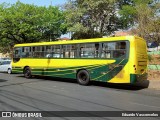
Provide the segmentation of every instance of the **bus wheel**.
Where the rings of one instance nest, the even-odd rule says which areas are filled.
[[[90,81],[90,77],[88,72],[85,70],[80,70],[79,72],[78,70],[77,77],[77,82],[81,85],[88,85]]]
[[[31,70],[29,67],[26,67],[24,70],[24,74],[25,78],[31,78],[32,77]]]

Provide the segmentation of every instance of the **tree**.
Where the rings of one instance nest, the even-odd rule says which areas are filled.
[[[136,8],[137,12],[137,15],[136,20],[138,24],[136,31],[136,33],[140,36],[145,38],[151,41],[156,41],[160,43],[160,15],[159,17],[160,13],[160,12],[156,11],[160,8],[160,3],[154,3],[157,1],[152,1],[151,3],[151,0],[149,5],[147,4],[137,4],[135,8]],[[141,12],[142,11],[144,12]]]
[[[121,22],[120,24],[119,24],[121,29],[127,29],[133,26],[134,26],[135,22],[134,19],[136,15],[136,9],[133,7],[134,3],[133,5],[133,0],[125,0],[127,1],[123,0],[121,0],[118,2],[118,6],[119,12],[118,10],[120,17],[119,18]]]
[[[118,6],[117,6],[120,10],[124,7],[122,6],[130,5],[128,6],[133,6],[133,0],[118,0],[117,3]]]
[[[12,52],[12,49],[13,45],[11,41],[7,39],[1,39],[0,44],[0,53],[7,53]]]
[[[160,9],[160,4],[159,0],[133,0],[129,3],[131,3],[131,5],[123,5],[121,10],[119,12],[121,17],[119,18],[122,20],[123,24],[123,28],[130,28],[134,27],[135,28],[134,33],[146,39],[154,41],[160,42]]]
[[[108,34],[110,34],[118,28],[117,26],[118,20],[116,14],[115,4],[115,0],[72,0],[72,1],[70,0],[68,4],[67,3],[65,7],[66,11],[66,19],[69,27],[68,30],[73,32],[79,36],[78,38],[86,38],[97,37],[96,35],[100,36]]]
[[[24,43],[41,41],[41,40],[45,41],[54,40],[62,34],[66,33],[66,27],[64,21],[64,16],[62,11],[60,11],[58,7],[48,6],[50,7],[39,7],[34,5],[26,4],[22,3],[18,1],[16,4],[12,4],[12,5],[4,3],[0,5],[0,44],[4,46],[5,42],[3,41],[8,41],[5,43],[9,44],[12,46],[15,44],[20,43]]]

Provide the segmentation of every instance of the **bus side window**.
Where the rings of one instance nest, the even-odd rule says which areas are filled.
[[[76,58],[76,53],[77,53],[76,49],[76,45],[71,45],[70,58]]]
[[[61,56],[61,54],[60,45],[56,45],[52,46],[52,57],[55,58],[60,58]]]
[[[95,56],[93,57],[98,58],[99,57],[100,51],[99,52],[100,47],[99,43],[96,43],[95,46]]]
[[[120,42],[120,49],[126,49],[126,42]]]
[[[80,57],[83,58],[94,58],[95,56],[95,51],[96,53],[95,48],[95,44],[91,43],[87,43],[89,44],[80,44]],[[97,47],[97,49],[98,49],[98,48]]]
[[[126,42],[117,42],[116,45],[116,50],[114,50],[113,54],[113,58],[125,58],[126,56]]]
[[[126,42],[105,42],[107,43],[102,43],[102,53],[101,57],[104,58],[125,58],[126,56]]]
[[[66,58],[75,58],[76,50],[75,49],[76,45],[71,45],[73,44],[69,45],[62,45],[62,49],[63,57]]]
[[[62,49],[61,50],[63,54],[63,58],[69,58],[69,45],[62,45]],[[62,56],[61,55],[61,57],[62,57]]]
[[[34,46],[33,52],[34,53],[32,53],[34,58],[40,58],[41,56],[41,51],[40,47],[42,46],[36,46],[35,48]]]
[[[44,51],[45,57],[48,58],[52,58],[53,54],[52,56],[52,46],[46,46],[46,51]]]
[[[22,47],[21,57],[24,58],[32,57],[31,47]]]
[[[112,58],[112,53],[111,44],[109,43],[102,43],[102,52],[101,57],[104,58]]]

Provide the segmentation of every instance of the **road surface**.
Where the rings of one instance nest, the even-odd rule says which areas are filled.
[[[0,73],[0,111],[160,111],[160,91],[156,90],[140,88],[136,88],[132,86],[123,85],[123,86],[116,85],[96,82],[91,83],[91,85],[87,86],[82,86],[78,84],[75,80],[43,77],[35,77],[31,79],[27,79],[23,77],[23,75],[16,74],[12,74]],[[62,116],[64,117],[56,117],[57,120],[78,120],[83,118],[81,117],[68,117]],[[110,118],[102,117],[97,118],[93,117],[88,117],[84,119],[92,119],[96,120],[99,119],[114,120],[118,117],[108,117]],[[121,117],[117,119],[124,119],[128,120],[128,117]],[[158,120],[160,118],[156,117],[152,117],[152,119]],[[42,119],[53,119],[50,117],[45,117]],[[144,118],[139,117],[138,120],[144,119],[146,120],[145,116]],[[135,119],[135,116],[129,119]],[[39,118],[34,118],[37,119]]]

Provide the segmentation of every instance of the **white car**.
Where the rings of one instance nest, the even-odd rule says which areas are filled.
[[[8,72],[6,73],[11,74],[12,70],[11,64],[11,60],[3,60],[1,61],[0,62],[0,72]]]

